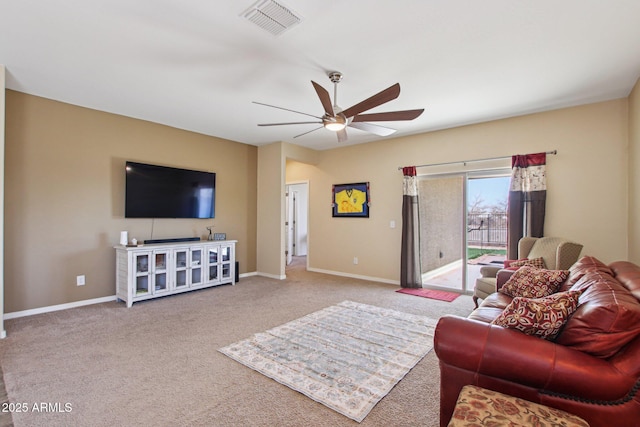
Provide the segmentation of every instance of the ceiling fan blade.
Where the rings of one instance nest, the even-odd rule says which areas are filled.
[[[352,122],[347,126],[351,127],[380,136],[388,136],[396,132],[397,130],[369,123],[357,122]]]
[[[315,131],[323,128],[323,126],[316,128],[311,130],[295,136],[293,137],[295,138],[308,134]]]
[[[336,132],[337,134],[338,142],[346,142],[348,139],[346,129],[342,129],[342,130]]]
[[[400,93],[400,86],[398,82],[390,87],[357,104],[341,112],[348,118],[358,115],[360,113],[378,106],[390,101],[398,97]]]
[[[266,106],[283,110],[305,115],[316,118],[321,120],[323,118],[321,117],[310,114],[293,110],[286,108],[280,107],[273,105],[268,104],[254,101],[252,101],[252,103],[260,105]]]
[[[258,126],[271,126],[290,125],[309,124],[320,124],[323,122],[313,121],[309,121],[305,122],[292,122],[278,123],[274,123],[258,124]]]
[[[334,112],[329,93],[325,88],[318,84],[313,81],[311,81],[320,100],[324,109],[326,114],[332,117],[335,115]]]
[[[355,122],[384,121],[391,121],[412,120],[420,116],[424,111],[424,109],[414,109],[416,110],[411,110],[388,112],[365,114],[356,115],[352,121]]]

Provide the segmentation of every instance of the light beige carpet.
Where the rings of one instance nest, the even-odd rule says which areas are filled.
[[[299,264],[287,271],[287,281],[256,277],[242,278],[239,283],[135,304],[129,309],[122,303],[112,302],[5,321],[8,338],[0,342],[0,359],[9,401],[18,402],[70,405],[70,411],[26,412],[12,414],[15,426],[349,426],[358,423],[230,359],[216,350],[252,335],[346,300],[434,318],[449,313],[468,316],[473,306],[470,296],[463,296],[450,303],[396,293],[397,286],[308,272]],[[435,353],[430,351],[372,410],[360,426],[438,426],[439,370]]]

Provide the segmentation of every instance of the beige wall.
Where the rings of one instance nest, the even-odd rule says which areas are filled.
[[[216,232],[226,232],[229,239],[238,239],[237,254],[241,272],[253,272],[256,268],[256,191],[257,151],[256,147],[197,134],[143,121],[74,106],[7,90],[6,108],[5,303],[6,313],[115,295],[115,256],[113,246],[118,243],[120,230],[128,230],[130,236],[142,240],[150,238],[153,227],[153,238],[206,237],[206,227],[214,223]],[[216,216],[214,220],[159,219],[124,219],[124,164],[126,160],[217,172]],[[86,275],[86,286],[76,287],[76,275]]]
[[[446,162],[556,150],[559,154],[548,157],[548,184],[545,234],[565,237],[585,244],[583,253],[593,255],[607,262],[628,258],[628,122],[627,99],[612,101],[524,116],[418,135],[347,147],[321,152],[317,166],[289,163],[286,180],[310,180],[310,196],[309,264],[312,269],[337,272],[347,275],[371,277],[395,283],[399,281],[399,268],[401,229],[402,176],[398,166]],[[370,181],[372,203],[369,219],[332,218],[330,211],[331,185],[336,183]],[[360,258],[357,266],[353,264],[353,256]],[[389,228],[392,220],[398,225],[395,229]]]
[[[0,63],[0,242],[4,242],[4,199],[5,177],[4,169],[5,161],[5,102],[6,96],[5,92],[6,78],[6,73],[5,66]],[[4,338],[6,334],[4,327],[4,244],[0,244],[0,338]]]
[[[627,258],[640,263],[638,214],[639,162],[640,93],[637,85],[630,98],[319,152],[280,142],[259,148],[65,104],[6,90],[5,249],[5,313],[114,295],[114,246],[121,230],[128,230],[131,237],[149,238],[153,225],[154,237],[205,236],[208,220],[128,220],[123,218],[124,160],[131,160],[218,172],[216,230],[238,240],[238,257],[241,272],[258,272],[267,276],[284,277],[284,182],[308,181],[310,194],[308,263],[311,269],[398,283],[402,188],[399,166],[466,160],[558,149],[558,155],[548,157],[548,202],[545,234],[563,236],[585,244],[584,252],[608,261]],[[372,202],[370,219],[331,218],[331,184],[370,181]],[[75,287],[75,275],[86,274],[87,286]]]
[[[629,260],[640,265],[640,80],[638,80],[629,98],[629,197],[630,201],[629,218]]]

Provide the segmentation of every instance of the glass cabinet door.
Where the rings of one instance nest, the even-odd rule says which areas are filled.
[[[188,259],[189,253],[188,249],[180,249],[174,251],[174,255],[175,281],[175,288],[183,288],[188,286],[187,276],[188,264]]]
[[[190,269],[191,267],[190,284],[193,285],[199,285],[203,283],[202,261],[203,255],[203,249],[191,249],[190,254]]]
[[[154,264],[152,277],[153,281],[153,293],[160,293],[168,291],[168,279],[167,275],[168,263],[168,252],[165,251],[161,252],[154,252],[153,255]]]
[[[136,253],[133,255],[135,282],[135,293],[134,297],[149,294],[150,290],[150,253]]]

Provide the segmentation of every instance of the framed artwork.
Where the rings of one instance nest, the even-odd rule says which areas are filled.
[[[370,196],[369,182],[360,182],[362,183],[340,184],[333,185],[332,192],[332,217],[352,217],[369,218]]]

